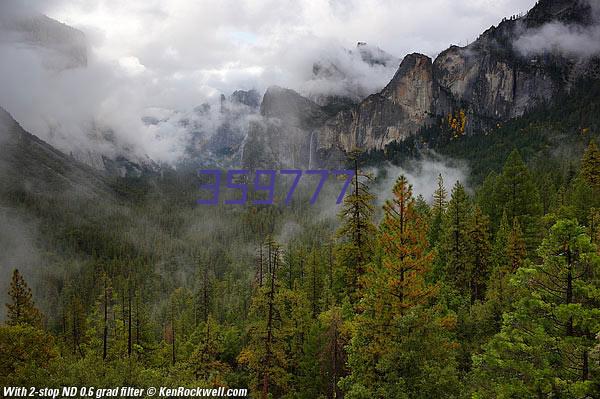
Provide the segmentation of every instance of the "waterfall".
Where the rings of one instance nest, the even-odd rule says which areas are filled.
[[[240,145],[238,152],[240,161],[239,162],[239,166],[242,167],[243,167],[244,160],[243,155],[244,157],[244,150],[248,140],[249,133],[247,131]]]
[[[309,146],[309,156],[308,169],[312,169],[313,150],[314,140],[314,135],[316,131],[314,129],[311,133],[310,137]]]

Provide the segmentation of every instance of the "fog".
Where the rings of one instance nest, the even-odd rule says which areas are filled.
[[[57,45],[52,35],[31,40],[9,23],[0,23],[0,102],[25,128],[66,152],[124,155],[131,159],[173,163],[185,153],[191,131],[178,124],[179,116],[192,113],[195,107],[207,102],[217,110],[220,94],[228,95],[238,89],[256,89],[261,93],[272,84],[287,87],[314,98],[324,95],[344,95],[359,99],[382,88],[390,79],[403,55],[416,50],[432,55],[455,43],[467,42],[503,16],[527,9],[534,1],[508,0],[491,2],[487,0],[464,0],[456,2],[430,0],[417,4],[407,1],[283,1],[265,0],[192,2],[181,0],[166,2],[136,0],[127,2],[81,0],[76,2],[60,0],[6,0],[0,6],[4,21],[43,13],[84,33],[87,57],[85,65],[72,58],[79,50]],[[391,55],[387,65],[366,63],[355,48],[359,40],[381,48]],[[149,126],[140,119],[157,110],[177,117],[169,123]],[[207,135],[215,132],[209,128],[218,124],[209,113],[203,123]],[[314,74],[315,62],[334,73]],[[57,37],[79,36],[72,32]],[[77,38],[67,41],[79,46]]]
[[[468,189],[469,187],[468,177],[470,173],[468,165],[464,162],[441,156],[432,152],[423,155],[422,159],[409,161],[407,165],[403,167],[388,164],[385,168],[371,169],[372,175],[379,176],[373,190],[377,197],[377,204],[381,206],[389,199],[393,197],[393,188],[398,177],[404,175],[412,186],[414,198],[420,195],[430,204],[433,199],[433,194],[437,187],[437,180],[440,173],[444,181],[444,185],[449,193],[454,185],[458,181]]]
[[[592,24],[588,26],[576,25],[569,25],[558,22],[553,22],[545,24],[538,28],[528,30],[522,33],[515,42],[515,46],[519,52],[527,56],[548,53],[556,53],[572,57],[590,58],[589,57],[600,55],[600,3],[596,0],[581,0],[588,1],[592,8]]]

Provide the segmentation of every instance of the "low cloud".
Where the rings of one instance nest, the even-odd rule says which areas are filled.
[[[410,161],[406,166],[402,167],[389,164],[384,168],[372,170],[372,173],[379,177],[373,191],[377,197],[377,204],[382,205],[389,199],[393,197],[392,191],[397,179],[403,174],[412,186],[414,198],[420,195],[429,203],[432,203],[433,194],[437,187],[437,178],[441,174],[446,188],[449,194],[454,185],[458,181],[464,186],[468,187],[468,177],[470,174],[468,165],[463,161],[446,158],[435,153],[431,153],[426,155],[419,160]]]
[[[557,22],[546,24],[539,28],[529,31],[521,36],[516,40],[515,45],[519,52],[524,55],[537,55],[547,53],[562,54],[567,56],[571,56],[587,58],[600,54],[600,25],[589,26],[567,25]]]
[[[399,59],[406,53],[420,51],[433,55],[451,44],[471,39],[503,16],[526,9],[535,0],[502,0],[490,5],[488,0],[466,0],[458,2],[432,0],[416,5],[411,1],[340,1],[210,0],[199,2],[176,0],[167,2],[134,0],[125,2],[83,0],[75,2],[60,0],[6,0],[0,7],[0,13],[5,16],[20,3],[78,29],[85,33],[88,49],[86,66],[73,67],[72,60],[61,58],[61,52],[50,51],[40,43],[25,42],[2,31],[0,38],[0,106],[4,107],[28,130],[65,151],[98,152],[111,156],[125,150],[142,159],[149,157],[155,161],[174,162],[184,154],[190,138],[190,131],[177,123],[146,124],[141,119],[154,109],[161,109],[173,115],[189,114],[205,101],[218,108],[220,95],[253,88],[262,93],[270,84],[288,87],[314,98],[329,94],[346,95],[357,98],[379,90],[392,76],[396,66],[366,63],[354,48],[358,40],[381,47]],[[314,73],[315,62],[335,72],[331,75]],[[209,126],[219,126],[211,119],[203,122],[207,135],[211,133]],[[448,31],[447,20],[456,21]]]
[[[588,25],[570,24],[565,24],[559,21],[555,21],[547,23],[539,27],[522,32],[514,43],[515,48],[524,56],[530,56],[551,53],[572,57],[587,58],[593,57],[600,54],[600,3],[596,0],[575,0],[582,2],[583,5],[589,4],[592,23]]]

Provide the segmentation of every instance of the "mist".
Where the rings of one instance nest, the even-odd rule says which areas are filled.
[[[180,0],[167,3],[134,1],[125,3],[83,1],[74,3],[61,0],[4,1],[2,8],[3,19],[39,17],[43,13],[84,33],[85,44],[81,45],[78,32],[69,32],[77,49],[57,47],[51,36],[27,40],[12,24],[0,23],[0,105],[8,111],[29,131],[62,150],[94,165],[89,159],[101,155],[113,158],[121,155],[133,161],[174,163],[184,155],[192,132],[178,122],[188,117],[203,103],[210,103],[217,110],[221,93],[228,96],[232,91],[256,89],[261,94],[272,84],[290,88],[316,100],[327,95],[347,96],[357,101],[381,89],[393,75],[403,55],[415,51],[435,54],[450,44],[470,38],[508,12],[530,6],[516,0],[504,0],[491,7],[483,0],[452,5],[435,0],[416,7],[408,2],[385,2],[376,6],[372,4],[331,2],[215,1],[191,3]],[[379,47],[390,53],[385,64],[365,62],[355,45],[361,40],[375,48]],[[211,113],[202,116],[202,133],[208,138],[220,123],[219,115]],[[453,25],[455,30],[437,29],[443,12],[456,15],[463,23]],[[157,110],[174,118],[160,118],[160,124],[144,124],[142,120]],[[82,45],[85,49],[85,61],[72,59]],[[326,72],[315,74],[316,63]],[[431,13],[431,8],[439,8],[441,12]]]
[[[441,175],[444,181],[444,185],[449,193],[457,181],[459,182],[469,190],[468,176],[470,175],[470,170],[468,164],[461,160],[457,160],[444,157],[432,152],[424,155],[421,159],[409,161],[406,166],[402,167],[389,164],[383,168],[376,169],[372,169],[371,173],[377,177],[373,190],[376,195],[376,202],[378,206],[382,206],[386,200],[393,198],[393,188],[398,177],[404,175],[412,186],[413,194],[415,198],[421,195],[428,203],[432,203],[434,191],[437,189],[437,184],[438,176]]]
[[[600,4],[595,0],[580,0],[589,3],[592,11],[591,19],[592,23],[586,26],[582,25],[569,24],[569,25],[559,22],[551,22],[534,29],[530,29],[522,32],[514,44],[516,49],[524,56],[538,55],[547,53],[560,54],[565,56],[583,58],[589,58],[600,54]]]

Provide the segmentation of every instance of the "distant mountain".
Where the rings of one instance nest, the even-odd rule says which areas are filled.
[[[12,117],[8,112],[0,107],[0,195],[20,195],[25,193],[54,196],[69,195],[75,197],[80,196],[93,197],[100,196],[106,198],[112,195],[112,190],[104,177],[92,168],[59,151],[35,136],[25,131]]]
[[[1,41],[17,43],[37,48],[42,56],[43,62],[47,68],[60,70],[87,66],[87,42],[84,33],[74,28],[38,13],[25,12],[20,10],[8,12],[6,8],[2,8],[0,15],[0,31]]]
[[[554,32],[542,30],[547,26],[558,27],[584,36],[587,29],[596,29],[599,22],[594,19],[593,4],[586,0],[542,0],[524,16],[514,16],[487,30],[473,43],[465,47],[452,46],[433,60],[423,54],[412,54],[405,57],[392,80],[381,92],[371,95],[357,105],[342,111],[325,123],[318,133],[319,152],[346,151],[356,147],[368,149],[382,149],[392,141],[401,141],[416,134],[421,128],[459,118],[457,134],[474,134],[483,133],[512,118],[520,116],[540,103],[551,102],[558,93],[569,90],[573,83],[584,77],[597,77],[600,65],[597,55],[585,57],[560,49],[560,41],[548,48],[541,44],[540,49],[524,48],[524,39]],[[560,40],[560,31],[548,40]]]
[[[458,136],[484,134],[542,104],[552,103],[559,94],[568,92],[579,79],[600,79],[600,64],[598,56],[582,49],[580,53],[573,53],[573,49],[561,47],[561,35],[548,27],[583,36],[600,31],[598,17],[599,6],[587,0],[541,0],[527,14],[508,18],[484,32],[476,41],[465,47],[452,46],[438,55],[435,60],[418,53],[406,55],[390,82],[381,90],[355,103],[348,97],[333,96],[326,99],[311,97],[305,98],[290,90],[275,87],[268,90],[261,104],[262,120],[251,124],[244,151],[244,165],[294,166],[335,165],[343,159],[345,152],[357,147],[367,150],[380,150],[390,143],[403,141],[430,126],[443,126]],[[359,42],[357,49],[366,63],[388,65],[395,59],[378,49]],[[341,68],[334,64],[327,65],[315,63],[314,74],[332,80],[343,79]],[[538,48],[531,48],[541,34],[548,35]]]

